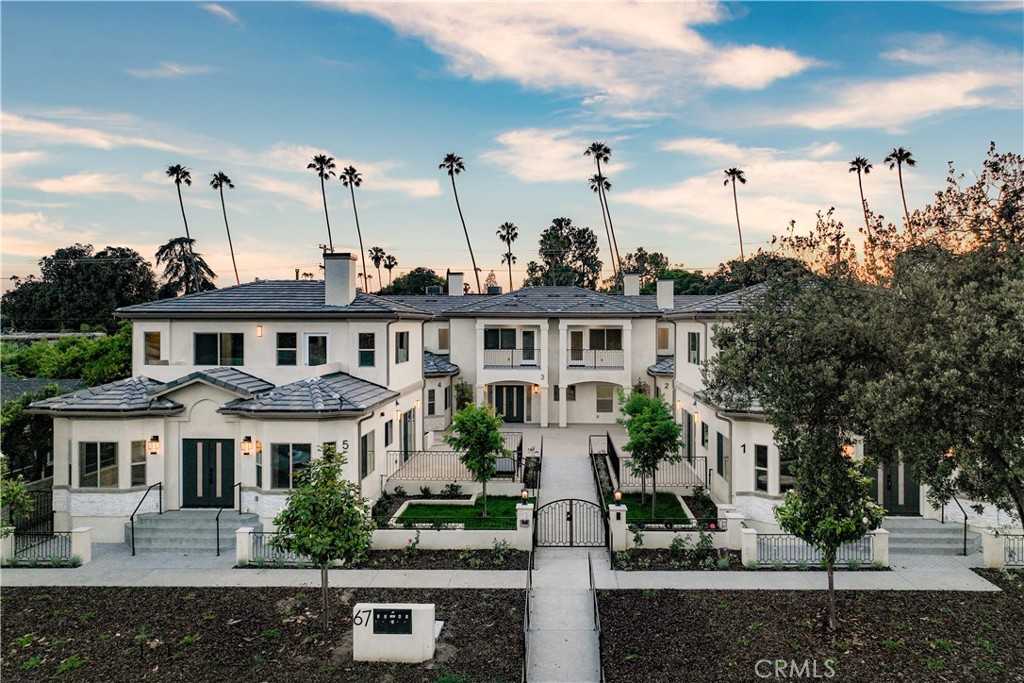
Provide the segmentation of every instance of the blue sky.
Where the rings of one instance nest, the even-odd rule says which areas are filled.
[[[38,258],[73,242],[130,246],[150,258],[161,243],[184,233],[174,186],[163,171],[176,162],[192,169],[193,185],[183,189],[190,230],[223,285],[234,284],[218,196],[208,185],[211,174],[223,170],[235,183],[226,203],[242,280],[294,277],[294,271],[315,272],[326,236],[319,182],[306,165],[313,154],[324,152],[363,173],[356,196],[366,247],[381,246],[400,261],[394,275],[416,266],[471,271],[448,179],[436,166],[448,151],[463,156],[467,169],[456,181],[479,266],[507,286],[495,231],[506,220],[519,226],[517,280],[536,253],[537,237],[554,217],[567,216],[605,236],[598,201],[587,185],[594,163],[581,152],[595,139],[612,147],[609,202],[621,251],[645,245],[688,267],[710,269],[739,254],[731,190],[722,184],[725,167],[744,168],[748,182],[738,189],[745,248],[750,253],[795,220],[798,229],[812,228],[816,211],[830,208],[852,229],[860,216],[856,176],[847,172],[849,160],[864,155],[876,165],[863,184],[871,208],[897,221],[902,213],[896,176],[881,161],[891,147],[910,147],[919,165],[904,172],[908,203],[919,208],[943,185],[949,160],[970,177],[993,139],[1002,152],[1024,149],[1024,3],[1004,3],[509,3],[3,3],[1,8],[3,280],[36,271]],[[357,245],[349,189],[332,180],[326,193],[336,248]]]

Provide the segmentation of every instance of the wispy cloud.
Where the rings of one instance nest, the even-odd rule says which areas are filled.
[[[242,22],[235,11],[229,9],[218,3],[204,3],[199,6],[204,10],[233,24],[239,27],[243,26]]]
[[[495,139],[502,147],[485,153],[480,156],[485,161],[501,168],[524,182],[531,183],[572,181],[583,182],[595,169],[593,159],[584,156],[583,152],[592,141],[570,130],[531,128],[521,128],[502,133]],[[609,176],[628,167],[623,163],[614,161],[601,168]]]
[[[943,3],[943,6],[958,11],[967,13],[986,14],[1004,13],[1013,12],[1017,13],[1024,12],[1024,3],[1020,0],[1012,0],[1008,1],[991,1],[951,2]]]
[[[172,62],[161,62],[159,66],[149,69],[126,69],[127,73],[141,79],[160,79],[179,78],[192,75],[204,74],[211,73],[217,70],[215,67],[207,65],[185,65]]]
[[[72,144],[87,147],[108,150],[121,147],[140,147],[165,151],[181,151],[177,146],[155,139],[111,132],[97,128],[59,123],[41,118],[30,118],[4,111],[0,114],[4,135],[27,139],[42,145]]]
[[[160,194],[155,188],[142,184],[138,180],[122,174],[94,173],[85,172],[66,175],[62,177],[41,179],[27,184],[28,186],[46,193],[76,195],[113,194],[125,195],[142,200],[150,200],[158,198]]]
[[[8,173],[25,166],[38,163],[45,158],[45,153],[38,151],[18,151],[14,152],[1,152],[0,157],[4,171]]]

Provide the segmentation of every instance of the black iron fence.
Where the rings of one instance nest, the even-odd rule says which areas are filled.
[[[651,519],[629,520],[629,525],[637,527],[645,532],[667,531],[671,532],[688,531],[704,531],[719,532],[728,530],[728,520],[724,518],[693,519],[685,518],[649,518]]]
[[[418,506],[419,511],[415,517],[404,517],[374,516],[374,521],[378,529],[438,530],[479,530],[496,531],[501,530],[512,531],[516,529],[517,517],[501,516],[494,516],[475,518],[459,517],[441,514],[437,515],[430,514],[428,505]]]
[[[16,516],[9,513],[8,518],[9,522],[14,528],[16,533],[52,533],[54,520],[52,491],[27,491],[32,506],[24,513]]]
[[[14,535],[14,554],[17,559],[26,561],[37,560],[51,561],[55,559],[70,560],[72,555],[71,532],[29,533],[16,533]]]
[[[820,551],[797,537],[789,534],[758,534],[757,536],[757,562],[762,563],[773,564],[777,562],[787,565],[803,564],[818,565],[824,557]],[[836,559],[837,564],[847,564],[852,561],[863,563],[871,563],[873,559],[873,545],[871,536],[866,536],[851,543],[845,544],[838,549]]]
[[[252,555],[252,562],[258,564],[262,563],[279,564],[307,564],[311,562],[309,558],[301,556],[279,547],[272,542],[273,538],[278,535],[274,532],[253,532]]]
[[[1006,565],[1017,566],[1024,566],[1024,535],[1003,535],[1004,549],[1004,561]]]

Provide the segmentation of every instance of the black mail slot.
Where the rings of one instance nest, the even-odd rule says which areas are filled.
[[[411,618],[412,610],[408,609],[373,609],[373,634],[412,634],[412,622]]]

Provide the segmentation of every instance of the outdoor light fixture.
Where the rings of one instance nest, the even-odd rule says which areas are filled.
[[[532,393],[535,394],[539,394],[540,392],[540,386],[536,384],[532,385]]]
[[[524,504],[526,503],[529,497],[529,492],[526,488],[522,489],[520,496]]]
[[[681,411],[683,410],[683,401],[681,400],[677,400],[676,405],[677,409]]]
[[[160,448],[160,443],[158,435],[152,435],[150,439],[146,443],[147,452],[151,455],[158,455]]]
[[[622,493],[620,490],[616,490],[613,495],[614,499],[617,504],[621,502],[622,498]]]
[[[263,326],[261,325],[257,325],[256,330],[256,335],[259,339],[263,337]]]
[[[418,411],[420,406],[420,400],[418,399],[417,398],[414,402],[414,410]]]
[[[696,410],[693,414],[695,423],[700,423],[701,419],[700,412]]]
[[[401,421],[402,415],[400,409],[396,409],[395,412],[395,420],[397,421]]]
[[[248,456],[252,456],[255,451],[255,444],[252,440],[251,436],[246,435],[241,442],[241,451],[243,455]]]

